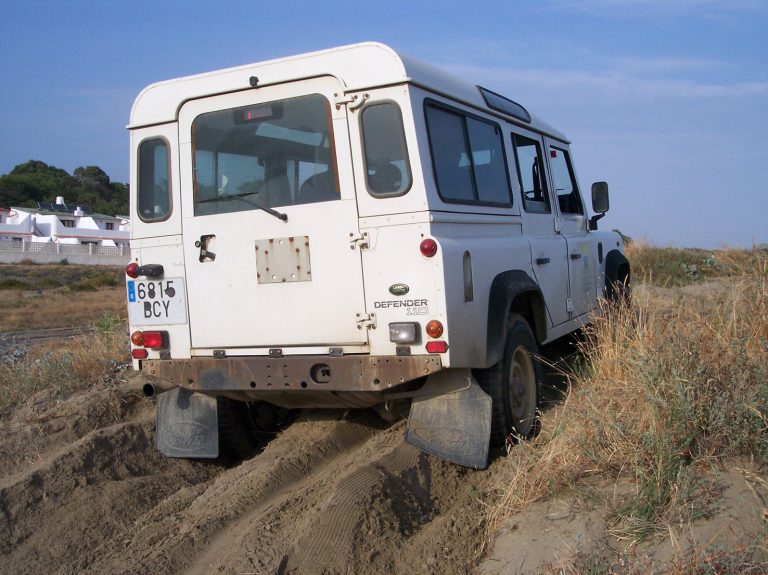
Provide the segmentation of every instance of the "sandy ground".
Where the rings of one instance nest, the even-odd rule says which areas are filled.
[[[247,460],[190,461],[164,458],[154,449],[154,403],[125,385],[87,391],[63,401],[44,391],[0,418],[0,574],[150,573],[305,574],[431,574],[562,573],[557,566],[572,565],[579,557],[606,553],[617,558],[612,573],[663,573],[685,549],[737,549],[766,543],[766,487],[746,463],[717,477],[721,501],[712,518],[671,530],[670,535],[631,550],[607,536],[608,509],[632,486],[595,485],[599,497],[567,499],[538,503],[507,522],[490,546],[486,543],[485,514],[490,486],[501,477],[503,460],[497,460],[487,471],[475,472],[432,458],[403,443],[404,422],[388,426],[371,412],[305,412],[296,422],[266,441],[262,452]],[[639,571],[625,570],[624,558],[631,556]]]
[[[493,473],[476,473],[432,458],[402,443],[403,422],[388,428],[371,413],[307,413],[271,440],[262,453],[245,462],[166,460],[154,450],[154,410],[152,402],[122,388],[84,393],[61,403],[42,394],[3,418],[0,427],[0,531],[1,573],[469,573],[483,546],[483,505],[477,500]]]
[[[588,499],[574,496],[534,504],[525,511],[508,520],[494,541],[489,553],[475,572],[481,575],[540,573],[573,573],[568,569],[588,563],[583,559],[600,557],[610,568],[610,573],[768,573],[768,550],[764,547],[766,540],[766,509],[768,505],[768,487],[746,461],[743,467],[738,466],[712,474],[717,496],[714,511],[708,518],[669,527],[650,540],[639,545],[613,538],[608,533],[610,526],[610,510],[620,504],[625,494],[633,490],[630,484],[595,486]],[[690,561],[697,558],[700,565],[704,556],[713,564],[721,563],[721,569],[695,570]],[[750,570],[738,571],[738,556],[749,557]],[[718,561],[720,554],[729,558]],[[760,556],[765,562],[760,565]]]

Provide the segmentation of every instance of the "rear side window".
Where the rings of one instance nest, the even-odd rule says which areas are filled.
[[[439,194],[445,202],[510,206],[511,202],[510,189],[501,131],[496,124],[445,107],[428,104],[426,108],[427,125],[434,171]]]
[[[558,148],[550,147],[550,165],[555,186],[558,203],[561,213],[572,214],[583,214],[584,212],[570,159],[568,154],[565,150]]]
[[[138,157],[138,214],[141,220],[148,222],[164,221],[168,218],[171,210],[169,177],[168,142],[163,139],[157,138],[143,141],[139,146]]]
[[[374,196],[396,196],[405,194],[410,188],[412,180],[401,113],[398,105],[393,102],[382,102],[364,108],[361,119],[367,184],[369,192]]]
[[[527,212],[538,213],[551,213],[550,197],[548,191],[540,145],[537,141],[518,134],[513,133],[512,138],[517,161],[517,173],[522,193],[524,208]]]

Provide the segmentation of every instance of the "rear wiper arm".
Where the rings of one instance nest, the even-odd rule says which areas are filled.
[[[199,200],[198,203],[203,203],[226,200],[236,198],[264,211],[269,214],[287,223],[288,218],[287,214],[278,211],[248,199],[243,196],[251,195],[250,191],[249,193],[233,194]]]

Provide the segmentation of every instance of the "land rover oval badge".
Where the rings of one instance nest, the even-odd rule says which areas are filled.
[[[395,283],[389,287],[389,291],[392,295],[399,296],[406,295],[409,291],[409,286],[403,283]]]

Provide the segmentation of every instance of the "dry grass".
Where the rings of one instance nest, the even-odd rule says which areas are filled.
[[[123,318],[127,317],[125,297],[124,275],[121,269],[108,267],[65,265],[16,265],[2,264],[0,268],[0,332],[11,332],[25,330],[89,325],[101,318],[104,313]]]
[[[693,552],[689,551],[678,556],[662,571],[666,575],[766,575],[766,566],[764,562],[753,559],[749,549],[743,548],[729,550],[713,548]],[[607,574],[640,575],[662,573],[647,560],[639,560],[628,554],[618,554],[610,549],[603,549],[598,553],[590,555],[579,554],[567,564],[556,566],[544,571],[541,575],[602,575]]]
[[[38,265],[29,263],[17,265],[0,264],[0,331],[4,335],[18,331],[60,327],[96,327],[96,332],[66,340],[39,344],[27,349],[23,342],[11,346],[8,351],[20,347],[27,352],[21,357],[0,359],[0,412],[29,399],[44,389],[62,398],[80,390],[111,383],[119,376],[115,367],[130,361],[125,319],[127,315],[123,272],[120,268],[55,264]]]
[[[110,385],[118,382],[125,365],[131,360],[125,323],[110,320],[108,315],[99,322],[96,332],[61,341],[44,343],[29,350],[25,356],[16,362],[0,362],[0,414],[11,407],[27,401],[40,391],[49,391],[56,397],[63,399],[78,391]]]
[[[765,261],[768,252],[767,248],[755,248],[751,250],[729,249],[714,250],[692,249],[680,249],[668,247],[660,247],[640,242],[632,242],[626,247],[627,254],[632,266],[632,274],[636,281],[659,286],[683,286],[709,279],[727,277],[740,277],[744,271],[754,265],[754,259]]]
[[[631,480],[636,489],[613,514],[608,531],[627,546],[656,536],[669,527],[708,516],[718,499],[718,486],[706,478],[705,469],[732,458],[746,458],[763,467],[768,459],[768,266],[765,250],[710,252],[700,279],[719,277],[712,289],[679,288],[661,305],[654,299],[655,288],[641,290],[631,310],[613,306],[588,329],[583,347],[584,360],[576,372],[568,374],[571,388],[563,404],[547,417],[555,420],[536,441],[516,447],[503,464],[509,473],[500,480],[488,522],[492,533],[504,519],[528,507],[530,503],[579,490],[596,481]],[[634,245],[629,254],[635,280],[639,277],[668,286],[691,283],[679,275],[681,261],[693,265],[687,250]],[[753,573],[748,556],[714,554],[710,557],[680,557],[678,573]],[[744,569],[724,570],[708,568],[740,561]],[[588,568],[589,559],[573,573],[605,572]]]

